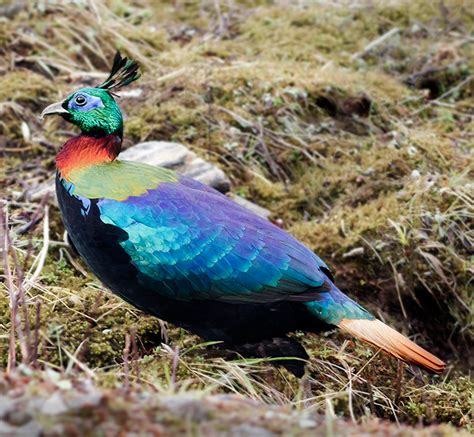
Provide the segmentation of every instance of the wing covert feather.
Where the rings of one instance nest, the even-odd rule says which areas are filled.
[[[256,216],[213,189],[182,176],[179,183],[161,183],[157,188],[139,196],[120,201],[109,199],[101,199],[98,204],[103,222],[120,227],[128,233],[128,239],[120,243],[139,272],[139,279],[171,298],[188,300],[193,299],[213,299],[225,301],[266,303],[281,300],[312,300],[311,295],[324,284],[325,278],[318,267],[327,267],[315,254],[288,234],[266,220]]]

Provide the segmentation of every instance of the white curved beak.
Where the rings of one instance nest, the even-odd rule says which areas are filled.
[[[50,105],[45,108],[42,112],[40,116],[40,119],[44,119],[45,116],[52,115],[59,115],[69,113],[67,110],[62,107],[63,102],[58,102]]]

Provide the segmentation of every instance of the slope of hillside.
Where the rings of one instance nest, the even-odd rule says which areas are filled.
[[[58,4],[50,2],[14,2],[0,7],[0,175],[2,190],[2,230],[7,222],[11,239],[2,238],[6,248],[0,292],[0,368],[22,366],[0,382],[0,426],[24,424],[3,408],[3,401],[19,399],[17,411],[37,411],[31,416],[54,436],[63,426],[116,429],[119,423],[133,431],[136,417],[160,431],[219,432],[240,427],[236,435],[252,434],[250,426],[276,433],[373,433],[409,435],[416,430],[375,418],[411,425],[452,424],[436,429],[448,434],[471,429],[473,309],[472,154],[474,119],[474,21],[469,0],[365,2],[208,1],[188,2],[137,0]],[[55,153],[74,130],[61,119],[38,121],[40,110],[77,87],[94,84],[105,76],[116,48],[140,62],[144,76],[121,96],[120,104],[125,114],[125,148],[144,140],[170,140],[183,143],[224,170],[232,182],[232,191],[272,210],[271,219],[300,239],[330,264],[340,287],[379,316],[448,362],[447,374],[435,378],[405,366],[366,345],[338,333],[316,336],[295,332],[312,356],[307,374],[301,381],[262,360],[242,360],[177,328],[142,314],[102,288],[64,241],[60,213],[50,199],[32,201],[26,193],[53,175]],[[70,390],[88,381],[97,410],[86,412]],[[67,403],[75,406],[55,415],[41,414],[43,400],[52,398],[53,409]],[[192,411],[185,423],[179,420],[180,410],[167,410],[174,403]],[[420,435],[431,435],[432,428],[419,429]]]

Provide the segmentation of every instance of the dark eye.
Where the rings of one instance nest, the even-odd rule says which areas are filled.
[[[83,95],[79,95],[75,97],[75,103],[80,106],[81,106],[85,105],[87,100],[86,99]]]

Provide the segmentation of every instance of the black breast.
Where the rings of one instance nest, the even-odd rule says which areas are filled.
[[[117,291],[125,284],[131,284],[136,282],[137,271],[130,261],[130,257],[122,248],[119,243],[127,239],[129,234],[115,226],[103,223],[100,217],[99,209],[97,205],[98,199],[85,199],[81,201],[78,197],[71,195],[64,186],[58,175],[56,181],[56,191],[65,227],[72,242],[81,256],[86,262],[95,275],[111,289]]]

